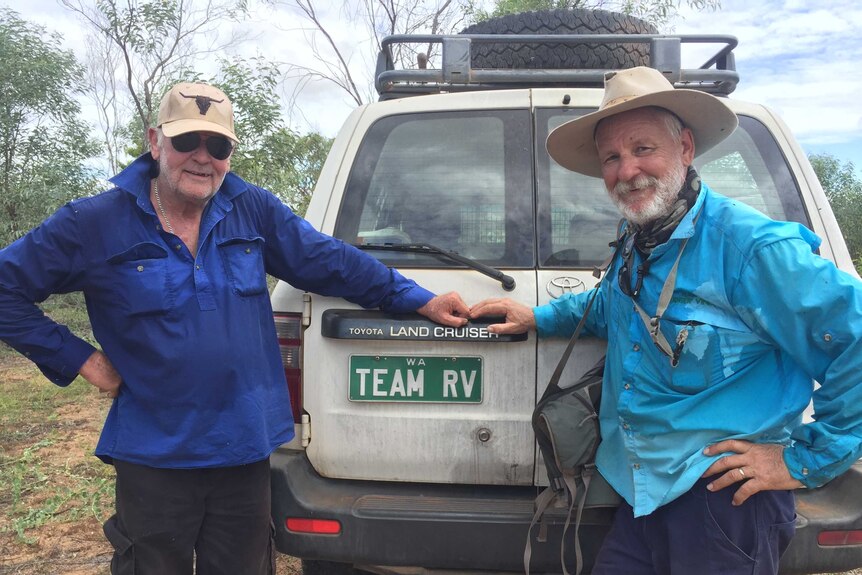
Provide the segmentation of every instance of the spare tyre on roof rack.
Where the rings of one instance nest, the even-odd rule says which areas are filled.
[[[550,38],[547,44],[485,43],[475,43],[471,48],[471,63],[474,68],[516,69],[529,68],[558,69],[619,69],[649,64],[649,46],[643,43],[595,44],[554,44]],[[465,28],[460,34],[527,34],[534,35],[577,34],[587,35],[610,34],[657,34],[658,30],[653,25],[634,17],[608,11],[574,8],[518,13],[490,19]]]

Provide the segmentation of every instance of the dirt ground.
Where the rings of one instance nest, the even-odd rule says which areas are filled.
[[[28,446],[45,444],[39,450],[39,468],[34,483],[46,483],[54,487],[47,492],[81,488],[73,485],[74,478],[96,474],[95,482],[106,497],[91,509],[71,510],[68,504],[57,509],[43,525],[24,531],[23,536],[16,531],[8,512],[12,505],[6,496],[0,496],[0,575],[108,575],[112,549],[103,536],[101,523],[111,515],[113,506],[113,485],[110,468],[94,462],[93,450],[108,406],[107,400],[89,392],[84,398],[58,407],[55,411],[56,417],[41,421],[21,422],[20,427],[31,426],[11,432],[6,427],[0,440],[3,457],[0,473],[11,473],[12,465],[21,459]],[[14,356],[0,357],[0,386],[30,386],[38,372],[28,363]],[[44,502],[45,493],[24,485],[15,488],[20,490],[23,506],[38,507]],[[277,575],[294,575],[300,572],[299,561],[291,557],[279,555]],[[55,439],[51,441],[39,440],[49,434]]]

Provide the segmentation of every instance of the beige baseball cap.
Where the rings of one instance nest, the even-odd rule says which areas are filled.
[[[704,92],[687,89],[676,89],[660,71],[646,67],[630,68],[605,74],[605,94],[599,110],[562,124],[550,133],[546,143],[549,154],[560,165],[570,170],[590,176],[602,177],[601,167],[595,141],[595,130],[601,120],[623,112],[642,107],[661,107],[675,114],[693,134],[696,154],[700,154],[715,146],[731,134],[738,125],[738,117],[721,99]]]
[[[203,131],[221,134],[239,143],[234,131],[234,121],[232,105],[229,99],[221,90],[203,83],[178,83],[169,90],[161,100],[157,123],[167,137],[171,137],[190,132]]]

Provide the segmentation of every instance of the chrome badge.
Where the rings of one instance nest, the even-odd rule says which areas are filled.
[[[564,276],[555,278],[549,281],[546,287],[547,292],[552,298],[556,299],[567,293],[573,293],[586,291],[586,286],[584,282],[574,277],[568,276]]]

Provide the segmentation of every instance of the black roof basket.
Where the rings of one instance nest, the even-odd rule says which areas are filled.
[[[537,87],[602,87],[605,73],[611,69],[503,69],[473,68],[470,55],[472,43],[563,44],[647,44],[649,51],[649,65],[661,71],[676,87],[700,90],[717,95],[729,95],[739,82],[733,50],[738,44],[737,37],[726,35],[576,34],[531,35],[509,34],[465,34],[461,35],[395,35],[384,38],[378,58],[375,85],[381,100],[417,95],[469,91]],[[393,44],[441,44],[442,66],[437,69],[396,69],[392,51]],[[718,44],[722,46],[698,68],[681,68],[682,44]]]

